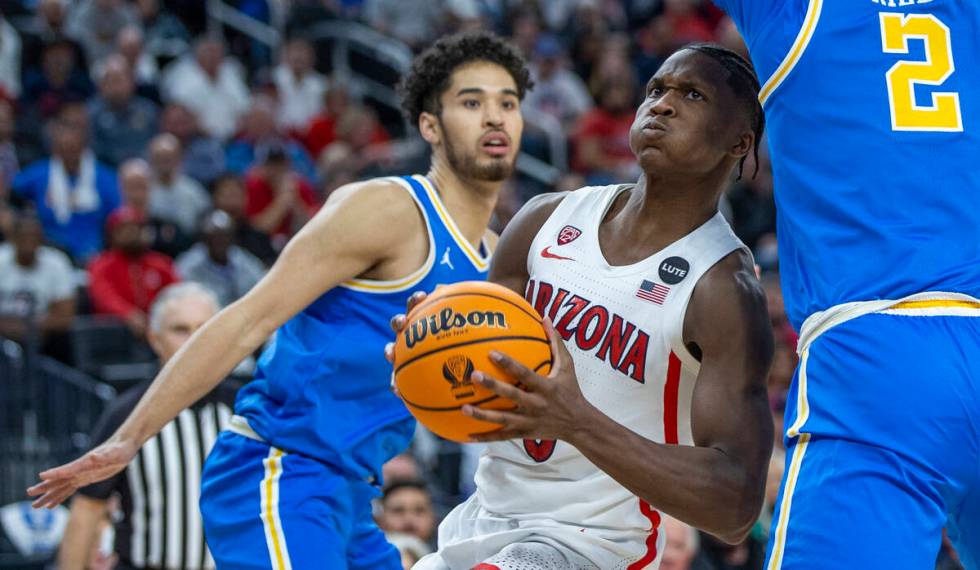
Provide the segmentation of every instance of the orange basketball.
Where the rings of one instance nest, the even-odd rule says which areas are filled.
[[[394,351],[394,380],[401,397],[414,416],[431,431],[450,440],[467,441],[470,434],[492,431],[500,426],[463,415],[461,406],[469,404],[489,409],[513,409],[514,403],[471,381],[470,374],[476,370],[484,371],[500,381],[511,381],[488,357],[491,350],[500,351],[540,374],[548,374],[552,360],[550,348],[540,317],[520,295],[500,285],[473,281],[440,287],[407,315],[406,329],[397,338]]]

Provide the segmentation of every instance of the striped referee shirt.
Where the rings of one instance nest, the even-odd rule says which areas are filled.
[[[122,516],[115,524],[115,545],[122,567],[180,570],[211,570],[216,566],[205,544],[202,522],[198,506],[203,464],[218,435],[227,425],[232,413],[238,383],[228,379],[190,408],[184,410],[158,434],[147,441],[127,468],[114,477],[79,490],[83,495],[104,501],[114,494],[120,495]],[[119,427],[136,405],[149,386],[149,381],[126,392],[108,406],[92,434],[92,442],[104,442]]]

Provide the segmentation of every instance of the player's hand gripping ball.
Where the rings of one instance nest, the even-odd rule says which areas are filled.
[[[398,336],[394,348],[394,382],[399,394],[413,415],[430,430],[447,439],[462,442],[468,441],[471,434],[493,431],[501,426],[464,415],[460,409],[466,404],[486,409],[511,410],[515,403],[471,381],[471,374],[478,369],[501,379],[509,378],[489,358],[489,351],[495,350],[506,354],[538,374],[547,375],[551,370],[552,357],[548,340],[540,318],[528,302],[510,289],[489,282],[463,282],[438,288],[407,315],[405,327]]]

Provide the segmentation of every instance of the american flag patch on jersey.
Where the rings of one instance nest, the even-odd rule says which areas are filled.
[[[647,280],[644,280],[636,293],[636,297],[653,303],[659,305],[663,304],[671,288],[664,285]]]

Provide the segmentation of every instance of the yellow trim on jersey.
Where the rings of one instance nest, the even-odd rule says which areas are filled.
[[[273,570],[292,570],[291,563],[285,541],[278,507],[279,491],[279,482],[282,472],[282,459],[285,453],[281,450],[271,446],[269,454],[263,461],[265,469],[265,476],[260,485],[261,505],[261,516],[265,532],[267,545]]]
[[[431,270],[432,264],[430,259],[427,259],[425,264],[417,270],[408,276],[397,280],[387,281],[379,281],[360,279],[351,279],[340,284],[341,287],[363,292],[392,292],[402,290],[421,281],[427,273]]]
[[[782,83],[800,60],[814,33],[822,10],[823,0],[810,0],[804,22],[798,34],[790,51],[773,74],[760,89],[759,98],[760,103],[764,106],[773,93]]]
[[[810,433],[799,433],[809,415],[809,408],[807,396],[807,367],[809,348],[806,348],[801,356],[798,387],[797,410],[797,419],[787,431],[787,437],[799,437],[797,441],[786,476],[782,499],[779,510],[780,514],[774,530],[774,542],[768,565],[766,570],[781,570],[787,535],[793,495],[800,472],[804,456],[810,440]]]
[[[416,175],[412,177],[419,182],[426,190],[436,210],[450,234],[473,264],[478,270],[483,271],[489,267],[489,258],[482,258],[469,241],[465,239],[452,218],[446,210],[438,194],[428,179],[423,176]],[[487,245],[481,240],[485,247]]]
[[[908,301],[896,304],[887,310],[904,309],[917,309],[948,308],[980,309],[980,302],[956,300],[923,300],[919,301]]]

